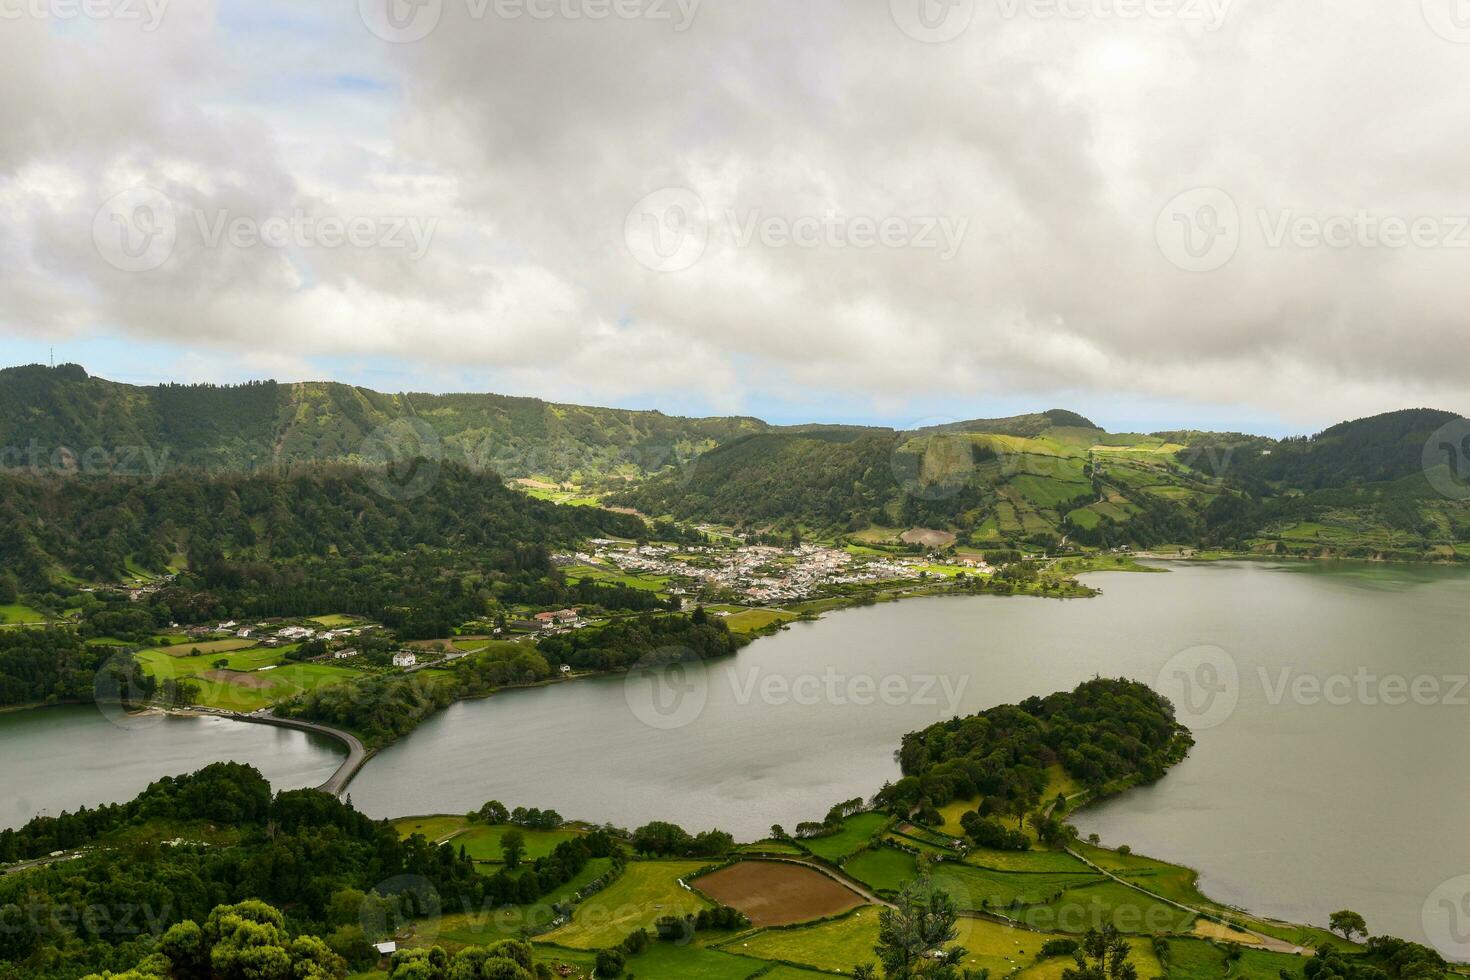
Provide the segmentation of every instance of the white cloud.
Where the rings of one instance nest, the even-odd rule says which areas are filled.
[[[1178,16],[1062,18],[1038,0],[977,2],[974,23],[949,44],[923,44],[900,31],[885,2],[703,0],[685,32],[657,19],[475,18],[473,0],[444,0],[437,29],[412,45],[380,42],[350,8],[304,14],[284,4],[171,7],[153,33],[110,22],[63,33],[42,22],[6,22],[0,41],[0,214],[0,330],[20,336],[108,333],[183,346],[211,365],[238,353],[284,368],[328,357],[398,357],[432,388],[436,372],[586,400],[661,396],[731,409],[857,393],[874,406],[976,404],[978,394],[1051,404],[1063,392],[1082,410],[1090,393],[1241,407],[1240,417],[1278,416],[1308,426],[1415,403],[1470,409],[1462,310],[1470,307],[1470,228],[1463,248],[1270,248],[1268,230],[1284,218],[1464,216],[1470,104],[1461,97],[1470,48],[1436,34],[1415,4],[1223,2],[1218,31],[1184,15],[1195,3],[1150,6]],[[433,224],[428,249],[210,247],[198,234],[195,214],[263,219],[290,214]],[[131,274],[108,266],[90,238],[96,210],[114,191],[137,183],[165,191],[178,217],[178,243],[161,269]],[[1175,267],[1155,236],[1160,209],[1183,190],[1221,187],[1240,211],[1240,245],[1228,265],[1202,274]],[[623,239],[630,207],[666,186],[693,189],[709,221],[702,258],[682,271],[656,272],[637,262]],[[964,225],[952,259],[936,248],[853,245],[853,228],[897,217],[913,242],[928,221]],[[741,229],[756,219],[841,225],[844,247],[741,243]],[[1112,4],[1063,4],[1063,9],[1110,12]],[[559,9],[593,10],[593,0],[565,0]]]

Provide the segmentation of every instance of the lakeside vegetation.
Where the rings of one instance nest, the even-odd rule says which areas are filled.
[[[824,817],[744,848],[714,829],[695,834],[658,821],[632,831],[565,822],[559,813],[489,802],[471,814],[373,821],[326,794],[308,790],[273,793],[253,768],[227,763],[154,783],[131,802],[38,819],[0,835],[0,863],[41,859],[37,865],[0,876],[0,978],[239,978],[340,980],[349,974],[386,980],[622,976],[656,979],[844,976],[924,980],[1084,980],[1101,955],[1108,980],[1145,976],[1177,980],[1240,977],[1250,980],[1428,980],[1446,975],[1448,964],[1426,947],[1370,933],[1368,923],[1346,909],[1332,917],[1339,935],[1257,919],[1207,902],[1188,869],[1081,842],[1062,818],[1072,807],[1134,779],[1155,777],[1177,760],[1182,737],[1167,703],[1136,682],[1097,679],[1066,691],[915,732],[903,739],[904,779],[867,800],[839,802]],[[1016,850],[994,850],[977,833],[950,835],[936,804],[973,791],[971,817],[997,799],[997,811],[1036,829]],[[65,910],[132,908],[148,902],[143,923],[94,913],[80,920]],[[370,944],[387,939],[398,951],[383,957]]]
[[[459,698],[642,663],[730,656],[752,638],[831,609],[930,594],[1091,595],[1074,577],[1095,569],[1142,570],[1123,547],[1455,560],[1470,532],[1465,505],[1432,492],[1411,449],[1449,415],[1418,411],[1347,424],[1300,443],[1186,433],[1116,437],[1067,412],[904,433],[862,428],[774,432],[754,424],[689,429],[678,451],[713,448],[695,467],[659,477],[668,460],[632,466],[598,491],[518,489],[452,455],[422,495],[383,491],[384,470],[312,461],[288,472],[231,473],[242,456],[216,454],[204,429],[189,435],[206,472],[164,472],[158,479],[0,471],[0,707],[112,698],[127,704],[265,710],[351,729],[376,750]],[[392,937],[410,950],[377,974],[410,980],[597,970],[602,975],[800,979],[824,971],[857,972],[851,955],[873,949],[887,976],[909,978],[914,964],[1040,980],[1090,977],[1071,957],[1097,933],[1146,977],[1391,980],[1440,976],[1447,967],[1432,951],[1353,928],[1344,935],[1251,917],[1209,901],[1191,870],[1079,841],[1065,819],[1076,807],[1161,777],[1190,747],[1166,702],[1138,684],[1100,679],[1071,691],[941,723],[903,738],[900,781],[744,848],[716,829],[571,827],[540,810],[379,823],[317,793],[272,793],[249,767],[212,768],[156,784],[131,803],[42,819],[0,835],[0,861],[43,861],[0,879],[0,979],[72,980],[98,969],[140,977],[232,976],[239,960],[225,933],[249,933],[264,977],[334,977],[383,965],[367,939]],[[861,554],[918,556],[924,578],[834,586],[776,608],[721,603],[687,613],[679,577],[632,575],[551,555],[603,535],[631,548],[652,538],[703,544],[727,533],[669,520],[722,520],[751,540],[797,542],[817,536]],[[777,927],[738,922],[763,890],[790,888],[814,873],[860,897],[863,908],[828,919],[814,901]],[[266,647],[223,628],[234,619],[382,628],[341,666],[322,642]],[[881,954],[883,902],[905,906],[920,887],[966,935]],[[765,856],[798,860],[807,867],[763,868],[719,903],[698,889],[702,873]],[[578,446],[566,468],[535,471],[596,483],[622,448]],[[272,416],[280,391],[229,391],[245,429]],[[164,911],[143,930],[74,914],[126,905]],[[576,629],[545,631],[528,617],[576,605],[586,614]],[[186,407],[214,402],[204,386],[156,395]],[[400,669],[389,661],[399,647],[417,649],[427,662]],[[592,506],[595,501],[634,504],[659,520]],[[994,562],[983,575],[951,563],[960,556]],[[1317,949],[1308,963],[1288,950]]]

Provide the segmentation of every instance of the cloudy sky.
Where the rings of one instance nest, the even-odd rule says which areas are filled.
[[[125,381],[335,378],[390,390],[488,390],[684,413],[748,413],[776,420],[859,420],[901,425],[1065,406],[1115,428],[1203,427],[1290,433],[1388,409],[1425,405],[1470,412],[1470,99],[1470,3],[1460,0],[319,0],[0,0],[0,363],[63,359]]]

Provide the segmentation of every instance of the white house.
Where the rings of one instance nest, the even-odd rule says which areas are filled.
[[[392,662],[395,667],[410,667],[415,665],[417,661],[416,654],[406,651],[402,651],[394,654]]]
[[[572,666],[563,663],[560,667],[560,672],[564,675],[570,675],[572,672]]]
[[[358,651],[352,648],[344,648],[334,652],[334,659],[338,660],[347,659],[357,655]]]

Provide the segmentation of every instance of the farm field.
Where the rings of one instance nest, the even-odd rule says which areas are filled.
[[[616,945],[634,930],[641,927],[651,929],[658,918],[667,915],[694,913],[709,906],[708,902],[679,884],[679,878],[691,875],[707,866],[707,861],[643,861],[630,863],[617,881],[579,906],[571,922],[546,935],[544,940],[573,948],[594,949]]]
[[[781,841],[766,840],[748,844],[740,845],[735,849],[740,853],[755,854],[776,854],[796,856],[803,856],[807,853],[793,844]]]
[[[850,858],[843,866],[844,872],[879,892],[896,892],[902,888],[903,884],[917,875],[917,865],[914,858],[908,854],[890,847],[876,847]]]
[[[1065,852],[1049,850],[1003,851],[974,847],[965,857],[965,863],[998,871],[1029,872],[1053,872],[1093,874],[1092,870],[1085,864]]]
[[[662,591],[669,583],[670,579],[665,576],[646,576],[629,574],[586,565],[574,565],[564,569],[569,582],[574,583],[585,580],[603,583],[617,584],[652,592]]]
[[[0,605],[0,624],[26,624],[43,622],[47,619],[42,613],[32,607],[16,603]]]
[[[278,663],[285,649],[250,648],[195,656],[174,656],[163,649],[144,650],[137,656],[145,672],[161,679],[189,679],[200,687],[197,703],[203,706],[232,711],[251,712],[306,691],[360,677],[360,673],[349,668],[313,663]],[[222,659],[229,661],[224,668],[216,668],[213,663]]]
[[[722,618],[731,631],[739,633],[751,633],[766,629],[773,625],[793,622],[798,618],[798,614],[780,609],[745,609]]]
[[[886,815],[879,813],[862,813],[846,819],[841,829],[833,834],[801,841],[802,845],[813,854],[835,863],[856,851],[871,839],[890,820]]]
[[[579,831],[567,829],[550,830],[528,829],[507,824],[491,825],[470,822],[466,817],[448,815],[401,819],[393,822],[394,829],[404,838],[416,832],[433,842],[451,842],[456,848],[463,847],[468,855],[476,861],[498,865],[502,863],[502,842],[505,835],[512,831],[520,831],[526,846],[524,860],[532,861],[549,855],[558,844],[582,835]]]
[[[335,629],[352,625],[360,621],[357,618],[342,614],[330,614],[328,615],[313,617],[310,620],[324,627]]]
[[[870,908],[862,908],[840,918],[809,926],[785,929],[768,929],[746,939],[727,944],[722,948],[749,956],[800,964],[820,970],[850,972],[853,966],[872,959],[871,951],[878,937],[878,910]]]
[[[1037,905],[1065,899],[1067,890],[1077,886],[1105,880],[1093,873],[1081,874],[1049,873],[1013,873],[992,871],[967,865],[946,863],[935,867],[933,874],[935,884],[951,894],[960,908],[973,910]]]
[[[747,915],[754,926],[787,925],[837,915],[864,904],[863,899],[849,889],[818,871],[795,864],[768,861],[746,860],[695,880],[692,884],[718,903],[735,908]]]
[[[405,838],[415,833],[420,834],[432,842],[442,842],[465,827],[468,822],[463,816],[443,815],[408,817],[392,820],[391,825],[400,836]]]
[[[1189,934],[1197,917],[1155,900],[1125,885],[1109,880],[1070,889],[1060,896],[1017,912],[1016,917],[1032,927],[1071,933],[1081,933],[1101,922],[1112,922],[1121,932],[1152,934]]]
[[[680,946],[665,942],[654,942],[642,953],[627,960],[627,972],[641,980],[746,980],[766,965],[761,962],[713,949],[696,946]]]
[[[526,847],[525,860],[531,861],[549,855],[558,844],[581,836],[576,831],[562,830],[537,830],[520,828],[507,825],[491,826],[472,826],[449,841],[456,847],[463,846],[467,854],[478,862],[501,864],[503,859],[501,847],[504,837],[512,831],[519,831],[523,836]]]
[[[160,652],[179,659],[185,659],[190,657],[232,652],[257,646],[255,640],[236,638],[194,642],[186,640],[166,647],[152,648],[143,652],[147,653]],[[277,658],[283,653],[285,648],[263,649],[263,651]]]
[[[535,930],[544,928],[558,917],[555,907],[558,903],[571,901],[581,889],[608,872],[613,864],[611,858],[594,858],[572,879],[534,903],[527,905],[513,905],[475,912],[448,914],[434,921],[433,940],[458,945],[482,945],[522,934],[522,929]],[[424,945],[433,945],[426,934]]]

